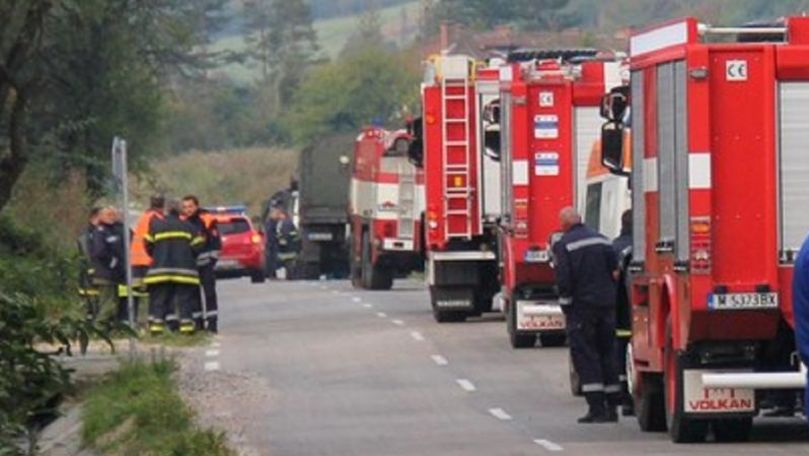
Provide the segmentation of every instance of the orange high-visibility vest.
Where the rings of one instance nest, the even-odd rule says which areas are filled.
[[[155,217],[163,218],[162,214],[156,211],[150,209],[143,214],[139,220],[134,232],[130,250],[131,262],[132,266],[152,266],[152,259],[146,251],[144,244],[144,238],[148,233],[151,220]]]

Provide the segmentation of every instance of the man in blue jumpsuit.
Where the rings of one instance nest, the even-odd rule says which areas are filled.
[[[580,215],[569,206],[560,212],[561,227],[565,234],[553,247],[556,279],[559,295],[559,303],[567,319],[567,328],[572,360],[581,380],[582,390],[589,406],[588,413],[577,421],[580,423],[601,423],[618,421],[617,408],[620,402],[621,392],[614,355],[616,318],[616,281],[618,277],[617,257],[610,241],[602,235],[584,225]]]
[[[793,281],[793,302],[796,343],[801,360],[805,365],[809,365],[809,238],[807,238],[804,243],[799,253],[795,263]],[[804,412],[806,417],[809,418],[809,394],[804,394]]]

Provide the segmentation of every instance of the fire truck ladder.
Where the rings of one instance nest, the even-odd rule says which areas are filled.
[[[398,237],[406,239],[413,239],[414,235],[414,214],[416,190],[415,173],[414,166],[404,160],[399,163],[399,202],[400,212],[398,232]]]
[[[469,116],[471,112],[469,95],[471,90],[469,78],[467,76],[459,79],[444,79],[442,86],[442,123],[443,135],[442,154],[444,166],[442,172],[444,187],[444,230],[448,238],[460,238],[469,239],[472,235],[472,210],[473,192],[471,186],[471,137]],[[462,105],[462,109],[449,110],[451,105],[454,109]],[[452,137],[448,136],[452,132]]]

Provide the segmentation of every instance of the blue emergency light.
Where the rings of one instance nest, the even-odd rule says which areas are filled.
[[[234,205],[232,206],[219,206],[206,208],[207,211],[211,213],[222,214],[245,215],[247,211],[246,205]]]

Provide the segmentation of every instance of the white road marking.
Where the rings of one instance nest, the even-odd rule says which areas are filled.
[[[376,316],[377,315],[380,318],[386,318],[387,316],[387,314],[383,312],[377,312]]]
[[[449,364],[447,358],[441,355],[436,354],[431,356],[432,360],[439,366],[445,366]]]
[[[393,321],[392,319],[392,323],[398,326],[402,326],[404,325],[404,321],[398,319],[394,319]]]
[[[512,418],[506,411],[501,408],[493,408],[488,410],[490,414],[494,416],[496,418],[503,421],[507,421],[512,420]]]
[[[372,308],[373,306],[372,304],[368,303],[364,303],[363,306],[365,308]]]
[[[563,447],[551,441],[544,439],[535,439],[534,441],[536,444],[541,446],[547,450],[552,452],[556,452],[563,451]]]
[[[468,392],[472,392],[476,391],[476,387],[475,386],[470,380],[466,379],[457,379],[456,382],[462,389]]]
[[[412,331],[410,334],[413,339],[417,341],[423,341],[425,340],[423,335],[420,332],[416,331]]]
[[[221,347],[221,343],[216,341],[215,341],[210,344],[210,347],[214,348],[218,348]]]
[[[359,297],[352,297],[352,301],[356,303],[359,303],[363,300]]]
[[[207,350],[205,354],[206,354],[207,357],[215,357],[219,355],[220,351],[218,350]]]
[[[210,361],[212,362],[206,362],[204,366],[205,371],[216,371],[220,369],[220,365],[219,362],[215,361]]]

